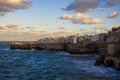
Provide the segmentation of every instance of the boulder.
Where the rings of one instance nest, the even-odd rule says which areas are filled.
[[[120,71],[120,59],[116,59],[116,57],[113,62],[115,68]]]
[[[105,65],[108,66],[113,66],[113,61],[112,57],[105,57],[104,62]]]

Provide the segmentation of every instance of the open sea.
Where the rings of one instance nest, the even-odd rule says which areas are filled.
[[[9,47],[10,42],[0,42],[0,80],[120,80],[120,71],[118,71],[111,67],[105,67],[104,65],[98,66],[94,66],[95,61],[98,56],[97,54],[92,54],[72,55],[67,52],[61,51],[46,51],[28,50],[10,50]]]

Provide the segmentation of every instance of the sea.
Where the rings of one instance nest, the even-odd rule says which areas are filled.
[[[98,56],[97,53],[89,54],[69,54],[68,52],[62,51],[54,51],[36,50],[18,50],[20,49],[15,50],[11,50],[10,47],[10,42],[0,42],[0,80],[120,80],[120,71],[118,71],[112,67],[107,67],[103,65],[98,66],[94,66],[95,61]]]

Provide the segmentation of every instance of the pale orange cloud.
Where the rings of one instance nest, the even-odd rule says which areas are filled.
[[[81,33],[89,35],[87,34],[93,34],[91,35],[95,34],[106,33],[110,30],[108,27],[97,27],[93,28],[89,28],[85,29],[86,28],[81,28],[80,31]]]
[[[5,40],[9,41],[13,40],[11,41],[16,40],[28,40],[26,41],[30,40],[30,41],[39,39],[41,37],[45,37],[41,35],[49,33],[45,30],[43,30],[38,27],[33,26],[23,27],[22,25],[18,24],[2,24],[4,25],[0,25],[0,41],[4,41]]]
[[[103,22],[103,21],[97,18],[93,18],[87,15],[88,14],[80,13],[75,13],[77,14],[73,15],[66,14],[59,18],[62,19],[68,20],[75,24],[102,24]]]
[[[64,19],[69,20],[73,18],[73,16],[68,14],[64,14],[61,18],[60,16],[60,19]]]
[[[106,17],[109,18],[114,18],[118,16],[118,12],[115,11],[109,14],[105,14]]]
[[[32,6],[32,3],[27,0],[0,0],[0,13],[13,12],[20,9],[24,9],[28,8]]]

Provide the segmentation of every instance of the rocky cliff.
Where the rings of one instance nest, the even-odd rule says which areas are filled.
[[[104,64],[107,66],[112,66],[116,68],[118,70],[120,70],[120,27],[115,27],[117,28],[113,28],[111,32],[110,30],[108,33],[108,36],[106,40],[106,44],[108,44],[103,46],[104,47],[100,47],[100,50],[99,57],[96,62],[95,65],[98,65],[103,63]]]
[[[98,52],[99,47],[97,43],[96,42],[88,41],[83,41],[83,42],[76,44],[68,44],[67,47],[67,51],[71,53],[75,53],[73,54],[77,53],[75,54],[80,54],[93,53]]]
[[[36,42],[14,42],[10,44],[10,49],[20,49],[24,50],[29,49],[34,49],[36,46]]]
[[[39,43],[35,42],[36,43],[25,42],[21,42],[17,43],[19,42],[14,43],[13,42],[10,46],[11,49],[23,49],[21,50],[30,49],[41,50],[56,51],[63,51],[61,50],[68,51],[70,53],[76,54],[80,54],[85,53],[83,54],[87,53],[91,53],[98,52],[98,43],[97,43],[87,40],[88,41],[84,41],[82,42],[77,44],[71,43],[72,44],[66,43],[45,43],[47,44],[43,43]]]

